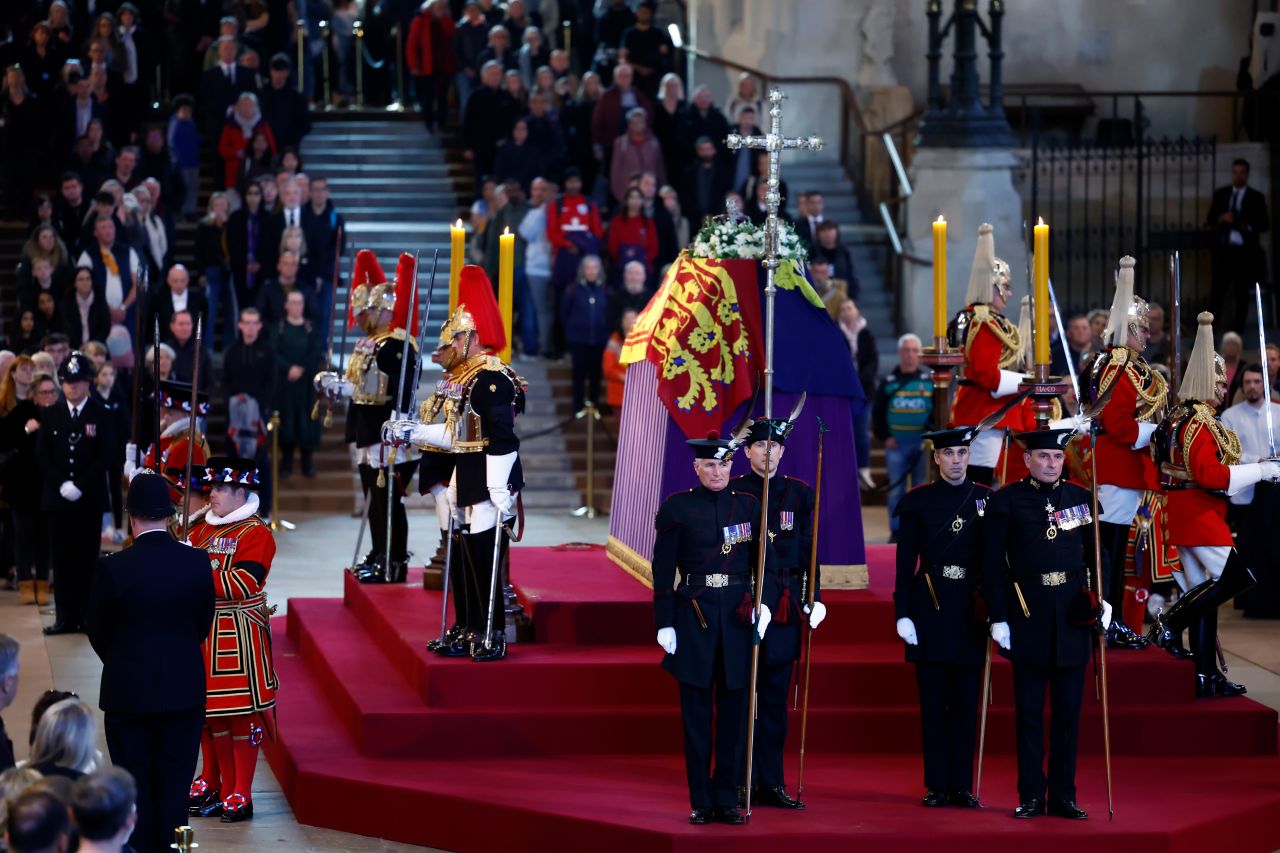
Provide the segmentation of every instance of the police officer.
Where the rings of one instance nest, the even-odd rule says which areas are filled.
[[[701,485],[666,498],[655,517],[657,530],[652,567],[657,641],[666,654],[661,665],[679,681],[687,776],[692,810],[689,821],[697,826],[711,822],[741,824],[737,790],[743,770],[747,700],[752,644],[752,587],[757,564],[760,503],[755,497],[729,487],[731,459],[737,444],[710,433],[707,438],[687,441],[696,454],[693,465]],[[767,544],[766,572],[758,633],[763,638],[779,595],[773,551]],[[677,568],[682,576],[678,588],[675,581]],[[713,743],[716,763],[712,772]]]
[[[788,727],[787,695],[795,662],[799,661],[801,648],[801,626],[808,603],[808,570],[813,539],[814,492],[804,481],[776,474],[785,449],[785,441],[795,424],[787,419],[758,419],[753,422],[746,440],[745,452],[751,465],[751,471],[730,481],[730,488],[762,499],[765,476],[770,478],[769,507],[769,539],[777,559],[781,592],[768,640],[763,643],[757,681],[757,720],[754,741],[754,804],[791,809],[804,809],[804,803],[788,795],[784,784],[783,753]],[[815,575],[813,612],[808,614],[811,627],[815,628],[825,619],[826,607],[820,602],[820,579]]]
[[[931,441],[940,479],[907,492],[897,508],[900,535],[896,553],[896,579],[894,599],[898,635],[906,645],[906,660],[914,663],[920,700],[926,807],[958,806],[975,809],[980,803],[971,792],[981,672],[986,648],[985,614],[977,613],[975,597],[981,581],[981,526],[991,489],[968,478],[969,446],[976,434],[972,426],[926,433],[922,438]]]
[[[58,369],[64,398],[44,411],[36,448],[44,479],[41,509],[48,514],[52,538],[52,553],[56,585],[56,622],[43,630],[48,635],[82,632],[92,570],[99,554],[101,518],[109,499],[107,476],[108,458],[114,445],[113,416],[88,392],[95,373],[94,363],[80,351],[72,352]]]
[[[995,492],[986,505],[983,538],[983,583],[991,620],[991,635],[1013,665],[1015,699],[1019,805],[1014,812],[1016,818],[1029,819],[1044,813],[1077,820],[1089,817],[1076,803],[1075,773],[1078,731],[1086,665],[1089,661],[1093,633],[1100,618],[1104,628],[1110,624],[1110,603],[1095,604],[1090,589],[1093,548],[1089,491],[1064,479],[1064,452],[1075,430],[1051,429],[1018,435],[1026,448],[1024,459],[1030,475]],[[1043,716],[1046,689],[1050,695],[1049,778],[1045,776]]]

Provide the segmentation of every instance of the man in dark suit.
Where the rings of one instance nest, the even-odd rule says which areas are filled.
[[[167,851],[173,828],[186,823],[188,783],[194,774],[204,719],[206,684],[202,643],[209,635],[214,613],[214,586],[207,553],[176,541],[166,528],[173,510],[166,481],[158,474],[147,472],[133,477],[126,500],[134,546],[99,561],[88,606],[86,628],[92,647],[103,663],[99,704],[105,715],[105,730],[112,763],[129,771],[137,784],[137,821],[130,843],[138,851]]]
[[[190,288],[190,273],[183,264],[174,264],[166,274],[164,287],[151,296],[150,309],[144,323],[144,329],[153,329],[152,317],[158,315],[161,329],[169,329],[174,315],[179,311],[188,311],[193,318],[204,319],[206,331],[208,327],[208,308],[205,293]]]
[[[1215,190],[1205,224],[1214,230],[1214,278],[1212,314],[1228,320],[1227,329],[1243,333],[1255,281],[1266,281],[1265,257],[1260,246],[1260,235],[1269,229],[1269,215],[1266,199],[1262,193],[1249,187],[1250,164],[1245,159],[1235,159],[1232,165],[1232,184]],[[1232,306],[1230,313],[1223,311],[1229,300]]]
[[[698,138],[695,148],[697,159],[686,168],[681,198],[682,209],[687,215],[691,231],[695,233],[700,229],[706,216],[715,215],[723,211],[726,195],[729,190],[729,178],[726,170],[716,152],[715,142],[709,137]]]
[[[311,130],[310,117],[305,96],[298,91],[295,83],[290,80],[291,63],[287,54],[279,53],[271,58],[269,69],[269,83],[260,92],[260,105],[262,114],[272,129],[279,148],[297,148],[303,137]]]
[[[111,449],[115,447],[113,415],[88,393],[95,371],[92,360],[76,350],[67,357],[58,371],[65,399],[43,410],[36,450],[44,480],[41,508],[47,515],[52,532],[52,556],[57,586],[55,623],[43,630],[47,635],[83,632],[91,571],[98,557],[101,518],[108,504],[107,468]]]
[[[218,63],[204,72],[201,81],[201,96],[202,126],[207,139],[216,143],[220,135],[230,109],[242,93],[257,91],[257,82],[254,73],[236,62],[238,47],[235,38],[224,36],[219,39],[217,49]]]
[[[798,215],[795,221],[795,229],[798,235],[810,249],[817,245],[817,235],[818,227],[824,220],[824,210],[825,200],[823,194],[815,189],[805,193],[801,193],[798,200]]]

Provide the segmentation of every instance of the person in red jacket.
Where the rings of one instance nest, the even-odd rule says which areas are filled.
[[[250,143],[256,133],[266,137],[272,158],[278,153],[277,143],[270,126],[261,114],[257,96],[249,91],[240,94],[223,128],[219,141],[218,150],[225,163],[225,188],[232,189],[236,186],[242,163],[250,155]]]
[[[1103,564],[1103,594],[1110,602],[1124,602],[1124,570],[1130,530],[1145,493],[1158,488],[1157,474],[1148,446],[1167,405],[1168,386],[1162,375],[1151,367],[1141,356],[1150,336],[1147,303],[1134,295],[1134,257],[1126,256],[1120,260],[1115,293],[1106,334],[1111,344],[1089,358],[1082,370],[1082,394],[1090,405],[1109,393],[1109,398],[1096,416],[1100,429],[1095,443],[1102,544],[1110,559]],[[1123,622],[1123,607],[1118,607],[1107,633],[1108,648],[1144,648],[1148,643]]]
[[[1016,394],[1024,375],[1014,369],[1022,358],[1020,334],[1016,326],[1002,314],[1012,295],[1008,263],[995,256],[993,227],[985,222],[980,227],[965,306],[953,319],[947,329],[950,345],[964,349],[966,361],[952,407],[949,426],[975,424],[1004,405],[1009,395]],[[1030,403],[1025,399],[1004,416],[993,429],[986,430],[974,439],[970,448],[969,476],[975,482],[990,486],[999,463],[1006,428],[1020,428],[1029,416]]]
[[[414,80],[415,91],[425,129],[433,134],[447,117],[449,84],[455,72],[455,62],[452,47],[455,25],[451,18],[447,0],[425,0],[411,23],[405,49],[406,64]]]
[[[643,214],[644,196],[636,186],[627,191],[622,207],[609,223],[608,250],[614,266],[614,279],[620,282],[623,268],[628,261],[637,260],[644,262],[647,278],[652,276],[654,263],[658,253],[657,229],[653,219]]]
[[[1182,400],[1164,419],[1152,438],[1155,459],[1159,466],[1162,490],[1167,491],[1166,540],[1177,547],[1182,569],[1175,577],[1184,594],[1168,611],[1160,614],[1147,636],[1156,641],[1168,631],[1176,635],[1190,627],[1191,649],[1195,663],[1197,697],[1242,695],[1246,687],[1229,681],[1217,667],[1217,608],[1254,584],[1255,577],[1237,552],[1226,520],[1229,496],[1263,480],[1280,481],[1280,463],[1273,459],[1241,464],[1241,444],[1238,436],[1215,416],[1215,408],[1226,393],[1225,361],[1213,350],[1213,314],[1201,312],[1195,343],[1179,391]]]

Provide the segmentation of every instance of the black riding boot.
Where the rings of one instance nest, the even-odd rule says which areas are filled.
[[[1207,580],[1187,591],[1169,610],[1158,617],[1148,634],[1151,639],[1158,637],[1166,627],[1175,634],[1179,634],[1198,619],[1251,587],[1257,582],[1251,570],[1245,567],[1236,551],[1232,549],[1220,578]]]

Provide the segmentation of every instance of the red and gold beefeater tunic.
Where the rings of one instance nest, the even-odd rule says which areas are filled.
[[[263,711],[274,706],[278,683],[273,664],[268,610],[264,588],[276,548],[273,536],[264,522],[255,515],[215,525],[206,517],[191,529],[191,543],[209,554],[215,589],[215,616],[211,633],[204,645],[207,681],[206,717],[233,716]]]
[[[1188,399],[1175,407],[1162,423],[1153,439],[1157,459],[1160,464],[1161,486],[1167,494],[1165,521],[1166,542],[1173,545],[1188,546],[1230,546],[1234,544],[1226,519],[1228,502],[1225,491],[1230,485],[1230,466],[1240,462],[1241,446],[1238,436],[1217,419],[1212,408],[1198,401]]]

